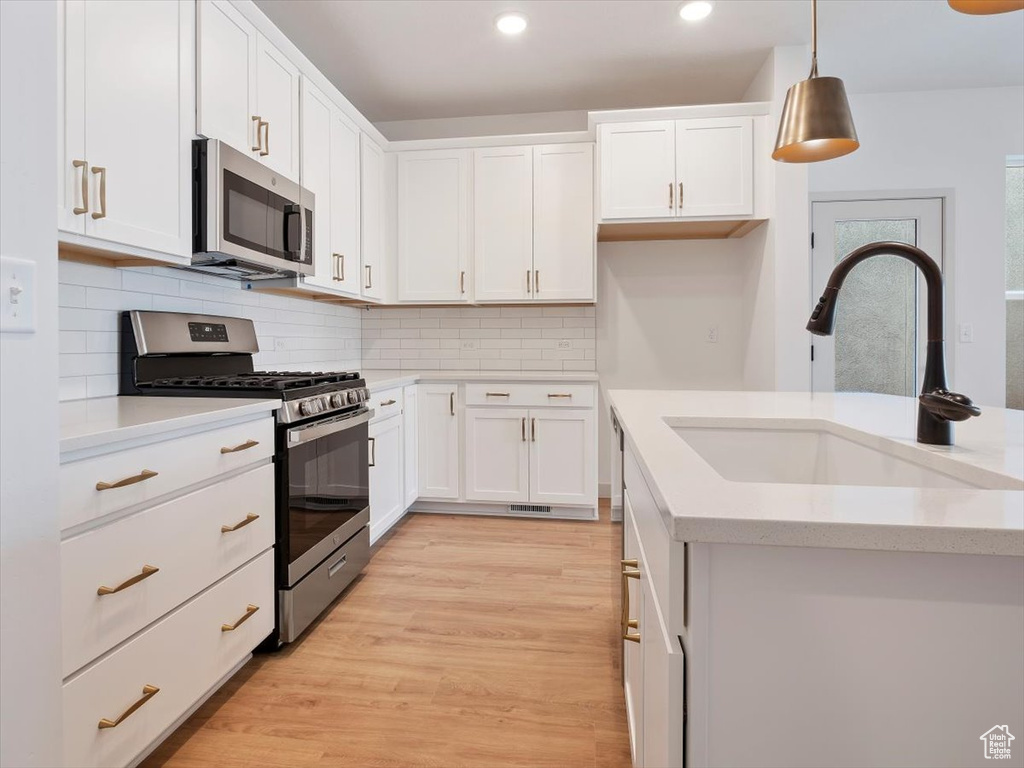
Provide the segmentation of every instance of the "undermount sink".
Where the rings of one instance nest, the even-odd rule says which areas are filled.
[[[749,419],[742,425],[725,427],[694,424],[672,426],[677,435],[723,478],[730,481],[757,483],[874,486],[953,489],[973,489],[984,488],[1017,490],[1021,484],[1013,478],[997,476],[983,485],[970,482],[922,464],[835,433],[819,422],[804,426],[771,426],[767,423],[752,426]],[[928,456],[931,461],[957,463],[942,457]],[[892,447],[912,452],[916,449],[894,443]]]

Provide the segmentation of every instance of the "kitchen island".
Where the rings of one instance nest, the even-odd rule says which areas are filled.
[[[614,390],[608,393],[612,412],[624,435],[624,643],[625,687],[635,765],[766,765],[985,765],[979,737],[997,723],[1024,733],[1024,418],[1019,412],[986,408],[981,418],[957,427],[957,445],[945,449],[915,443],[916,400],[878,395]]]

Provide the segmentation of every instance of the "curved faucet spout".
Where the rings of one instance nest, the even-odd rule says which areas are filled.
[[[967,396],[947,391],[944,357],[943,286],[942,274],[936,262],[922,250],[914,246],[897,242],[877,242],[862,246],[852,252],[837,264],[830,276],[823,293],[812,313],[806,327],[812,333],[818,335],[831,335],[834,331],[839,292],[849,272],[860,263],[872,257],[882,255],[894,255],[909,260],[923,273],[927,288],[927,351],[922,391],[919,401],[918,428],[918,442],[939,445],[952,445],[952,422],[979,415],[980,411]]]

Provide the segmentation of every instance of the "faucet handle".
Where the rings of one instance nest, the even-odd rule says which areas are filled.
[[[971,417],[981,416],[981,409],[974,405],[971,399],[965,395],[941,389],[937,389],[919,395],[919,400],[923,407],[936,417],[948,421],[963,421]]]

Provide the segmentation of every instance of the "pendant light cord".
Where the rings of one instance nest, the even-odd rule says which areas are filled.
[[[814,78],[818,76],[817,57],[817,0],[812,0],[812,65],[809,78]]]

